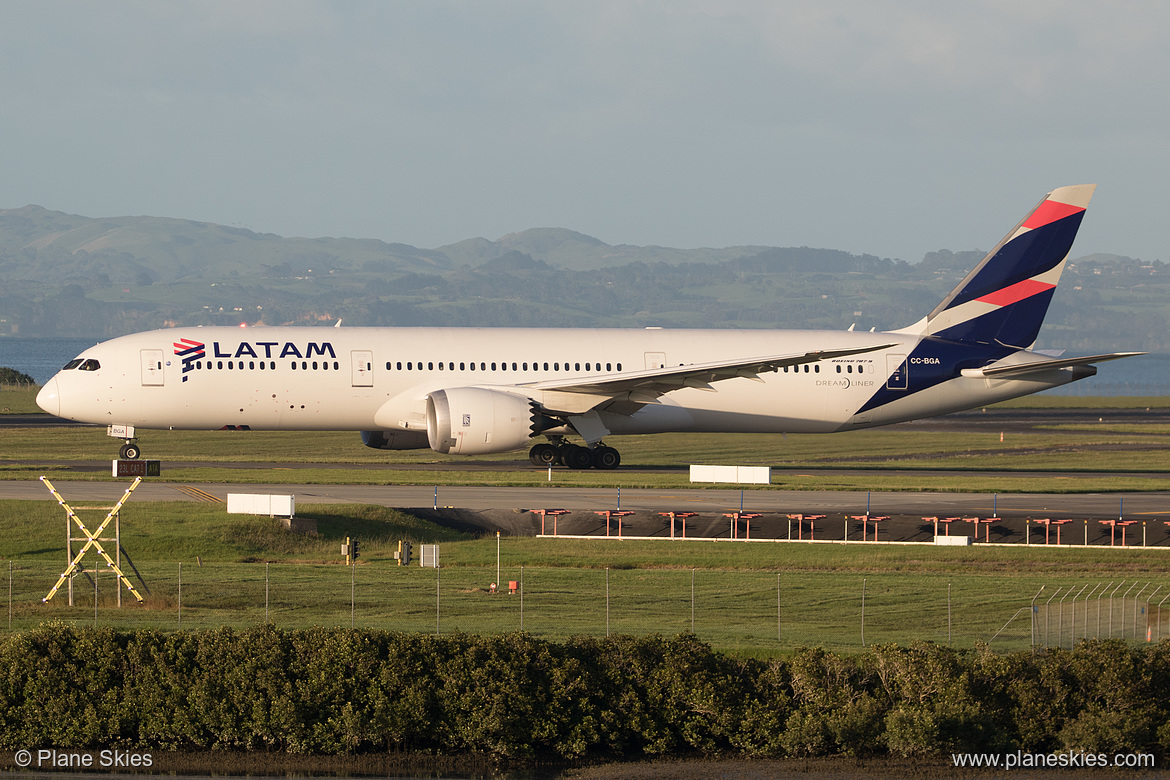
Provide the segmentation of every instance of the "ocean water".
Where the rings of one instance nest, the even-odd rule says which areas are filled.
[[[95,339],[61,338],[28,338],[4,337],[0,340],[0,367],[9,367],[30,375],[40,384],[46,382],[66,363],[78,354],[96,343]]]
[[[1170,396],[1170,354],[1152,354],[1099,364],[1097,376],[1046,392],[1054,395],[1073,396]],[[42,384],[72,358],[95,343],[93,339],[63,338],[25,338],[3,337],[0,341],[0,366],[10,367],[28,374]]]

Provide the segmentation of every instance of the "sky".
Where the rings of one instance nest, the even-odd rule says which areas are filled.
[[[0,209],[33,205],[93,217],[151,215],[206,221],[288,236],[373,238],[431,248],[475,237],[494,239],[532,227],[566,227],[614,244],[708,247],[751,245],[825,247],[916,262],[933,250],[989,249],[1048,191],[1066,184],[1099,184],[1072,256],[1103,252],[1148,260],[1170,260],[1163,219],[1170,146],[1169,3],[1154,0],[1121,3],[994,0],[942,3],[931,0],[614,1],[316,2],[312,0],[136,1],[0,0]]]

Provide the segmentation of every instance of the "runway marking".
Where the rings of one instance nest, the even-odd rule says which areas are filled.
[[[199,488],[188,486],[171,485],[172,488],[187,495],[195,500],[210,503],[224,503],[223,500]]]

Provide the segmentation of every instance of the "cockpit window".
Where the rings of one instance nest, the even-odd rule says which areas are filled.
[[[84,361],[80,358],[75,358],[67,363],[61,370],[71,370],[77,368]]]
[[[78,368],[83,371],[96,371],[100,369],[100,363],[95,359],[86,359]]]

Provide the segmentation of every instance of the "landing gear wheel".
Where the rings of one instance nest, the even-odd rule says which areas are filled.
[[[597,469],[609,470],[617,468],[620,464],[621,460],[620,454],[616,449],[606,446],[599,446],[593,451],[594,465]]]
[[[574,445],[569,445],[570,449],[561,455],[565,465],[572,469],[588,469],[592,467],[594,463],[593,452],[587,448]]]
[[[530,450],[529,455],[530,462],[535,466],[542,467],[548,467],[556,463],[558,456],[557,448],[550,444],[542,443],[533,446]]]
[[[119,455],[121,459],[128,460],[134,460],[139,458],[141,454],[140,448],[135,443],[126,443],[120,448]]]

